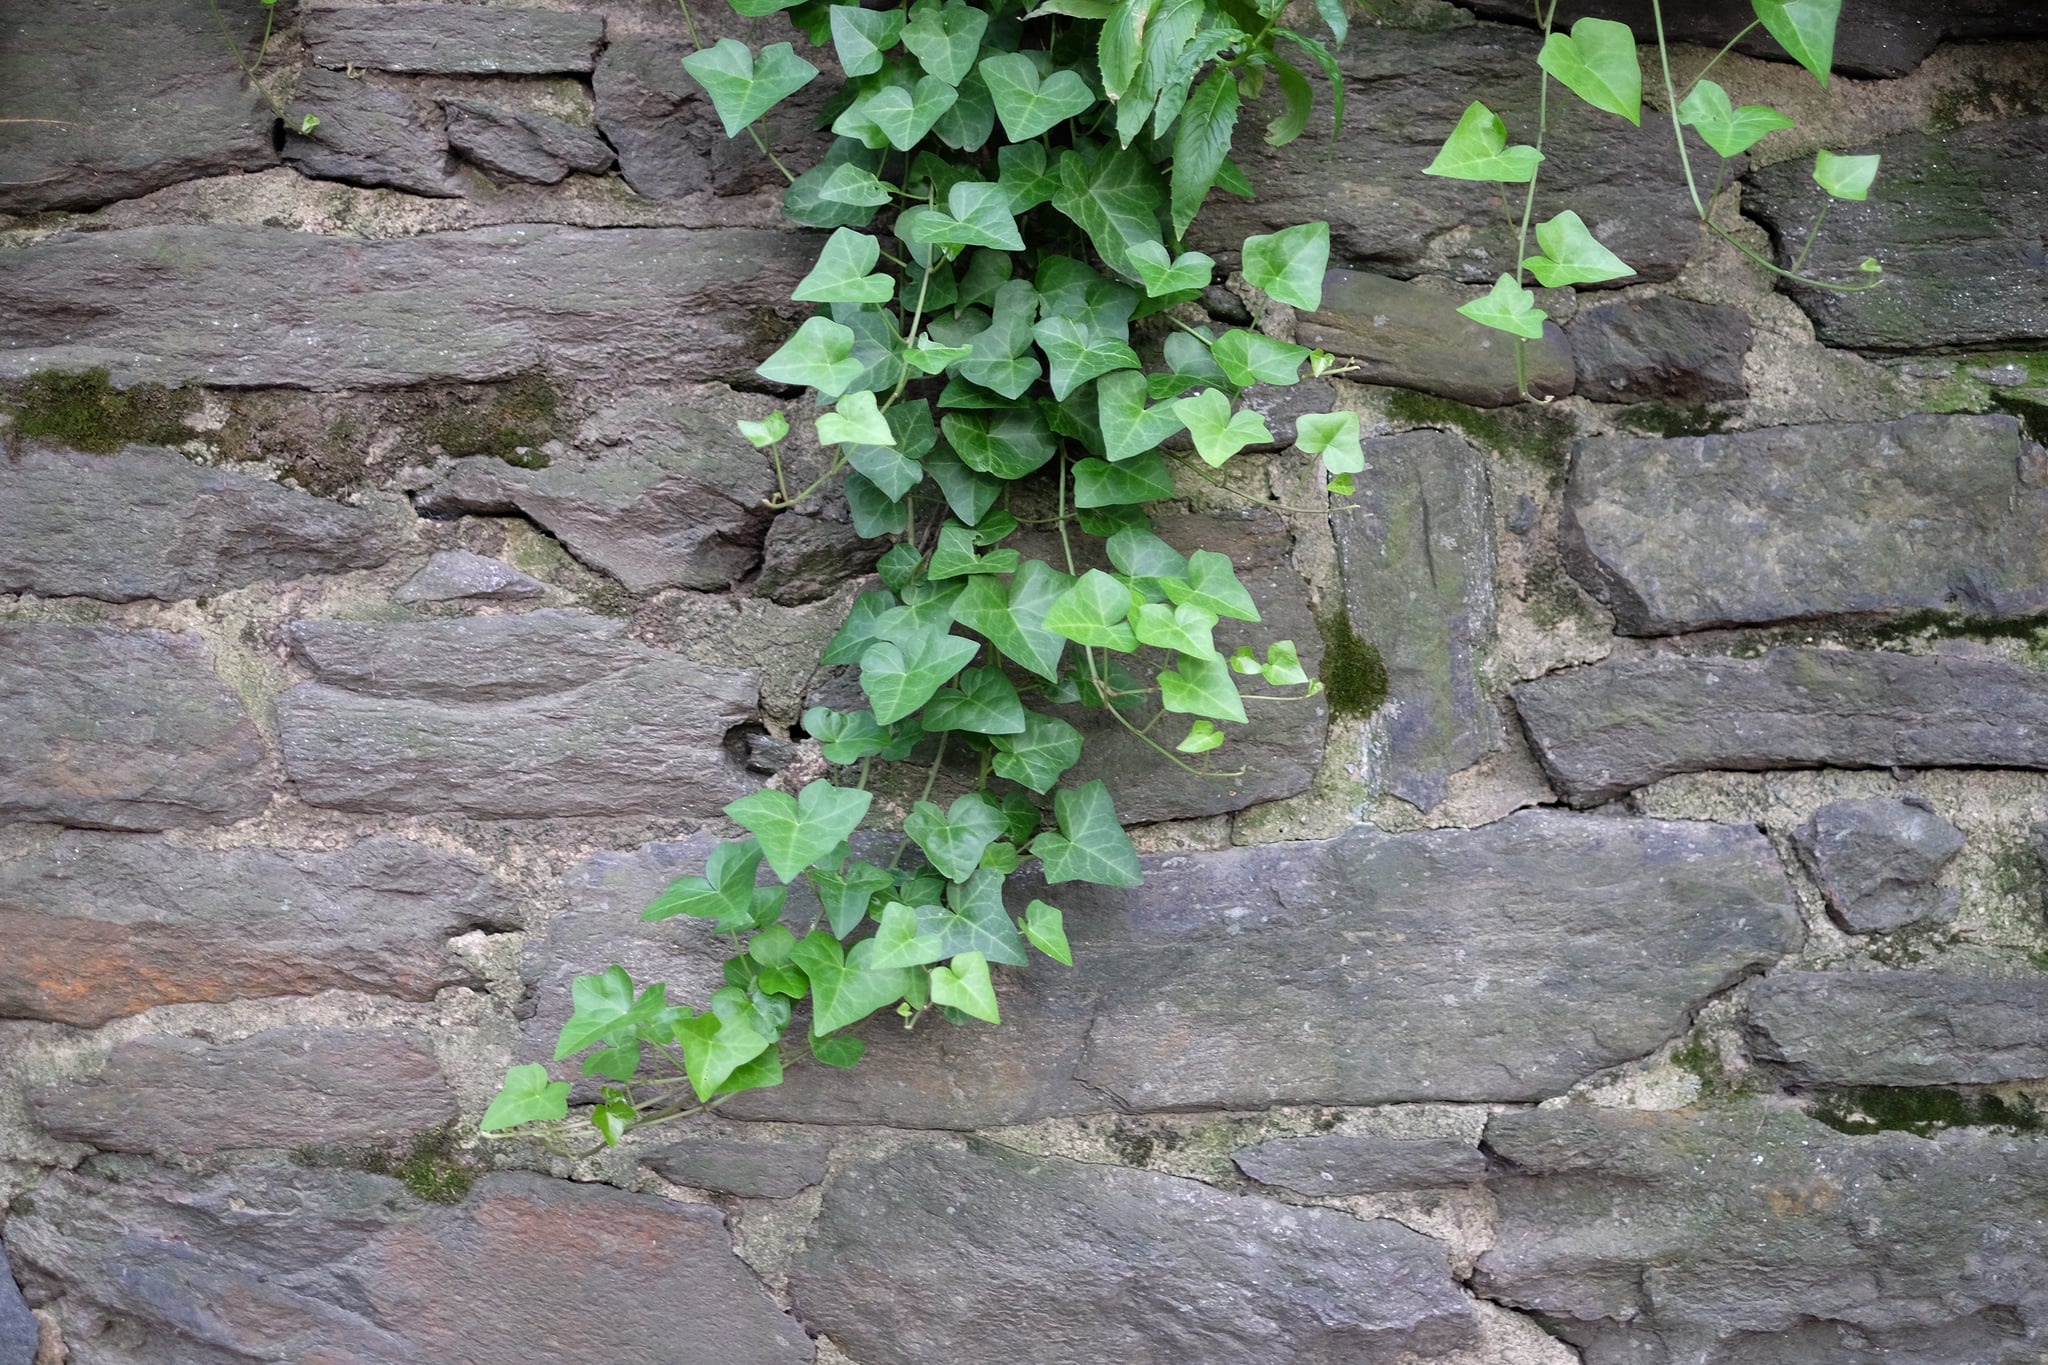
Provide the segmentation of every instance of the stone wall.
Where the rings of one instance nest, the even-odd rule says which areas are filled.
[[[237,71],[207,0],[8,5],[1,44],[0,373],[10,424],[0,480],[0,1246],[0,1365],[584,1361],[891,1365],[1444,1361],[1472,1365],[2016,1365],[2048,1359],[2048,877],[2048,23],[2037,4],[1851,4],[1830,92],[1747,46],[1725,62],[1728,85],[1802,120],[1730,173],[1716,221],[1757,252],[1796,255],[1819,199],[1805,171],[1817,142],[1884,153],[1878,192],[1837,210],[1810,263],[1827,273],[1877,254],[1887,283],[1868,295],[1777,290],[1731,246],[1695,230],[1668,141],[1567,109],[1546,182],[1641,272],[1627,288],[1545,298],[1559,325],[1531,353],[1544,406],[1511,403],[1513,362],[1450,313],[1512,248],[1485,189],[1416,174],[1469,97],[1517,117],[1534,98],[1531,33],[1419,0],[1353,30],[1348,134],[1245,156],[1262,200],[1216,205],[1201,244],[1323,216],[1336,244],[1324,309],[1296,317],[1217,287],[1205,304],[1357,360],[1307,400],[1363,414],[1370,471],[1328,517],[1298,452],[1240,459],[1224,491],[1190,479],[1161,533],[1231,554],[1278,635],[1328,680],[1327,707],[1253,705],[1241,781],[1196,782],[1113,748],[1099,762],[1148,857],[1145,888],[1068,902],[1077,966],[1007,972],[1001,1029],[871,1025],[857,1071],[804,1067],[705,1120],[578,1164],[474,1133],[505,1064],[546,1057],[573,977],[617,961],[692,998],[716,979],[716,947],[693,923],[640,924],[636,912],[720,837],[719,807],[801,757],[804,699],[845,687],[817,658],[877,555],[832,497],[771,517],[771,474],[731,421],[801,404],[750,376],[797,315],[786,297],[815,244],[778,222],[779,183],[748,143],[728,144],[676,65],[688,39],[658,0],[279,8],[267,78],[284,123]],[[814,159],[817,89],[769,119],[785,158]],[[1687,6],[1686,39],[1719,46],[1743,4]],[[219,0],[236,40],[254,43],[259,6]],[[1600,0],[1581,9],[1646,24],[1647,3]],[[709,34],[767,30],[701,6]]]

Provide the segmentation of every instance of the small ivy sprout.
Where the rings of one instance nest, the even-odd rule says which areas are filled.
[[[310,135],[321,122],[320,118],[316,115],[308,113],[301,117],[298,130],[301,135]],[[266,3],[271,3],[275,0],[266,0]]]

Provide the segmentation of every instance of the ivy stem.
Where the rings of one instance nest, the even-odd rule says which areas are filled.
[[[1319,508],[1287,504],[1259,498],[1235,488],[1211,476],[1194,461],[1182,456],[1175,459],[1178,465],[1198,478],[1216,488],[1260,507],[1306,515],[1330,516],[1342,511],[1358,510],[1364,505],[1352,503],[1340,506]]]
[[[845,466],[849,457],[843,450],[826,471],[792,498],[786,497],[776,503],[770,504],[771,510],[785,510],[801,503],[820,488]]]
[[[689,36],[694,48],[700,51],[704,48],[686,0],[678,0],[678,5],[684,19]]]
[[[784,466],[780,456],[780,441],[775,441],[770,444],[770,453],[777,481],[778,495],[784,506],[789,504],[788,492],[786,483]]]
[[[1689,82],[1686,91],[1688,98],[1692,91],[1725,56],[1734,49],[1735,45],[1761,24],[1760,20],[1753,21],[1737,33]]]
[[[899,378],[887,400],[881,406],[881,410],[886,411],[898,401],[906,388],[912,367],[907,357],[907,351],[914,346],[914,341],[920,326],[930,280],[933,273],[936,255],[928,259],[922,278],[910,328],[905,338],[906,355],[903,361]]]
[[[749,123],[748,132],[759,148],[783,176],[788,183],[794,183],[796,177],[776,155],[755,125]]]
[[[1833,201],[1830,197],[1824,201],[1802,247],[1791,268],[1794,276],[1800,271],[1819,235]]]
[[[1528,183],[1523,210],[1518,229],[1515,256],[1515,283],[1523,287],[1527,246],[1540,174],[1541,154],[1547,131],[1547,115],[1549,72],[1539,66],[1539,99],[1538,124],[1534,146],[1539,156]],[[1525,338],[1517,337],[1514,343],[1517,391],[1524,399],[1532,398],[1528,384],[1527,347]],[[1547,12],[1542,12],[1540,0],[1538,6],[1541,32],[1547,41],[1557,6],[1554,0]]]
[[[1652,9],[1663,83],[1670,117],[1688,190],[1697,213],[1703,222],[1710,221],[1705,207],[1701,201],[1692,169],[1678,109],[1679,102],[1672,79],[1666,36],[1661,14],[1661,0],[1652,0]]]
[[[254,64],[244,60],[240,47],[229,28],[216,0],[209,0],[209,5],[232,55],[240,68],[277,117],[283,118],[284,104],[262,82],[257,73],[266,53],[275,12],[275,5],[265,5],[266,22]]]

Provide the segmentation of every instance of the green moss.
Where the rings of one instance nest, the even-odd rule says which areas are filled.
[[[1730,415],[1703,404],[1681,404],[1673,402],[1650,402],[1625,407],[1614,419],[1618,426],[1642,435],[1670,438],[1718,434],[1727,431]]]
[[[1704,1037],[1695,1036],[1673,1051],[1670,1060],[1673,1065],[1695,1076],[1700,1081],[1700,1095],[1703,1100],[1720,1097],[1728,1091],[1727,1078],[1718,1049],[1709,1044]]]
[[[1366,717],[1377,711],[1387,698],[1390,683],[1380,651],[1354,631],[1342,610],[1327,614],[1318,621],[1325,646],[1320,675],[1332,715]]]
[[[1808,1106],[1809,1115],[1839,1131],[1858,1135],[1898,1130],[1924,1136],[1941,1129],[1978,1126],[2003,1128],[2018,1132],[2038,1132],[2043,1130],[2043,1116],[2035,1104],[2022,1096],[2007,1100],[1989,1092],[1976,1094],[1934,1087],[1860,1087],[1826,1091],[1814,1097]]]
[[[421,437],[451,457],[489,455],[523,468],[544,468],[549,460],[540,447],[564,434],[566,421],[561,409],[561,396],[549,381],[540,376],[526,376],[488,389],[448,395],[431,403],[416,423]]]
[[[1403,390],[1392,393],[1387,401],[1387,415],[1392,420],[1417,426],[1449,427],[1458,430],[1478,444],[1498,454],[1531,464],[1545,471],[1553,484],[1561,484],[1567,471],[1575,426],[1570,416],[1533,404],[1484,411],[1447,399]]]
[[[1556,558],[1546,558],[1531,568],[1525,578],[1520,597],[1528,605],[1531,619],[1541,630],[1554,630],[1568,620],[1589,620],[1593,618],[1574,580]]]
[[[1898,650],[1940,639],[1967,639],[1983,643],[2013,642],[2022,646],[2022,660],[2036,667],[2048,668],[2048,615],[2008,619],[1988,619],[1949,611],[1929,610],[1905,614],[1887,621],[1830,629],[1829,636],[1843,644],[1858,648]],[[1769,633],[1756,636],[1759,653],[1787,641]],[[1804,643],[1812,632],[1800,631],[1795,642]]]
[[[313,1147],[297,1149],[292,1155],[301,1165],[351,1168],[398,1179],[418,1198],[430,1202],[450,1204],[462,1202],[478,1176],[488,1170],[458,1145],[455,1123],[416,1136],[409,1145],[349,1148]]]
[[[1990,394],[1990,404],[1995,410],[2017,417],[2029,438],[2037,442],[2048,443],[2048,396],[2043,396],[2047,391],[2035,390],[2032,394],[2020,391],[1996,390]]]
[[[1970,75],[1942,88],[1930,103],[1929,118],[1931,131],[1948,132],[1975,122],[2011,119],[2048,110],[2038,83],[1976,75]]]
[[[19,438],[45,438],[85,452],[110,453],[130,444],[175,445],[193,437],[183,419],[201,405],[198,390],[147,384],[121,389],[114,386],[108,369],[100,368],[78,372],[44,371],[29,376],[16,390],[11,407],[13,434]]]

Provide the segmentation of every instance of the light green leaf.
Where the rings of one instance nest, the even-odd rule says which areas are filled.
[[[1261,618],[1249,594],[1237,578],[1228,557],[1212,551],[1198,551],[1189,556],[1189,569],[1185,582],[1168,579],[1161,584],[1170,600],[1177,604],[1198,606],[1219,616],[1255,622]]]
[[[1273,438],[1261,415],[1247,410],[1233,413],[1230,400],[1217,389],[1205,389],[1190,397],[1177,400],[1172,404],[1176,416],[1187,426],[1199,456],[1212,467],[1219,467],[1248,445],[1271,442]]]
[[[1106,454],[1111,461],[1121,461],[1152,452],[1166,439],[1183,428],[1184,423],[1170,404],[1146,408],[1147,389],[1144,376],[1124,370],[1103,376],[1096,385],[1098,418],[1103,432]]]
[[[865,919],[874,895],[895,885],[890,873],[867,862],[855,860],[841,874],[814,870],[807,875],[817,893],[834,935],[843,938],[852,933]]]
[[[848,77],[866,76],[882,70],[884,55],[899,39],[904,23],[902,10],[869,10],[855,4],[833,4],[829,11],[830,29],[834,48],[843,72]]]
[[[939,935],[919,933],[920,917],[917,909],[899,902],[891,902],[884,907],[873,942],[872,965],[878,968],[918,967],[942,960],[948,955]]]
[[[1186,558],[1155,534],[1141,527],[1131,526],[1116,531],[1108,537],[1105,548],[1112,564],[1118,572],[1135,578],[1185,577],[1188,567]]]
[[[1126,619],[1132,607],[1131,591],[1110,575],[1091,568],[1051,604],[1044,622],[1044,628],[1086,647],[1098,647],[1128,652],[1136,648],[1136,639]]]
[[[973,181],[954,184],[948,194],[948,211],[920,214],[908,230],[910,241],[950,247],[985,247],[1012,252],[1024,249],[1010,205],[1010,194],[997,183]]]
[[[738,418],[736,425],[743,436],[756,448],[766,448],[787,437],[790,429],[785,415],[778,411],[770,413],[766,419],[758,421]]]
[[[757,368],[757,373],[775,382],[813,388],[828,398],[838,398],[867,368],[863,361],[852,356],[856,337],[852,329],[828,318],[813,317],[805,321],[797,332]]]
[[[1056,70],[1041,81],[1036,63],[1026,53],[1014,52],[983,58],[978,66],[1010,143],[1023,143],[1038,137],[1066,119],[1085,112],[1094,102],[1094,96],[1082,78],[1071,70]]]
[[[860,1021],[878,1009],[895,1002],[912,986],[913,969],[875,967],[873,939],[861,941],[848,954],[832,935],[820,930],[812,932],[793,949],[790,960],[810,978],[813,1007],[812,1034],[818,1037]]]
[[[573,1012],[560,1031],[554,1059],[562,1060],[618,1032],[632,1032],[639,1024],[651,1022],[666,1007],[664,987],[658,983],[649,987],[636,1004],[634,983],[624,967],[615,964],[602,973],[576,977],[572,983]]]
[[[1793,58],[1812,73],[1824,88],[1828,82],[1842,0],[1753,0],[1754,11],[1767,30]]]
[[[1234,73],[1218,66],[1196,87],[1181,113],[1174,148],[1171,176],[1171,217],[1175,237],[1185,236],[1230,150],[1240,106],[1240,95]]]
[[[1881,157],[1875,154],[1858,156],[1838,155],[1823,149],[1817,152],[1813,178],[1832,198],[1850,201],[1865,201],[1879,168]]]
[[[997,736],[993,741],[997,753],[992,765],[997,774],[1040,793],[1048,792],[1061,776],[1079,760],[1082,748],[1082,735],[1076,728],[1061,719],[1027,712],[1021,732]]]
[[[1794,121],[1770,106],[1749,104],[1736,109],[1725,89],[1711,80],[1701,80],[1678,108],[1682,122],[1694,127],[1705,141],[1722,157],[1733,157],[1743,154],[1769,133],[1794,127]]]
[[[1294,226],[1272,234],[1247,236],[1243,245],[1243,271],[1248,282],[1277,301],[1299,309],[1312,311],[1319,308],[1330,249],[1328,223],[1321,221]]]
[[[986,13],[962,0],[920,0],[910,8],[910,20],[901,33],[904,47],[914,55],[931,76],[953,87],[962,83],[974,66],[989,19]]]
[[[860,658],[860,685],[873,707],[878,723],[893,724],[921,708],[943,684],[960,671],[980,648],[977,642],[948,634],[919,640],[906,647],[884,641],[870,646]]]
[[[1028,963],[1023,943],[1008,916],[1001,896],[1006,873],[983,866],[967,878],[949,885],[945,893],[953,914],[934,914],[929,906],[920,911],[921,932],[938,936],[948,957],[964,952],[981,952],[990,962],[1022,966]],[[1009,849],[1009,845],[991,845],[991,851],[997,848]],[[1009,857],[1014,866],[1014,850]]]
[[[1007,595],[1003,583],[992,577],[973,577],[954,605],[954,620],[989,639],[1004,656],[1048,680],[1056,680],[1066,639],[1044,628],[1044,619],[1054,600],[1071,586],[1074,580],[1040,560],[1025,560],[1008,584]]]
[[[765,789],[727,805],[723,813],[754,834],[773,872],[787,884],[853,834],[872,804],[872,793],[836,786],[820,778],[807,784],[794,799],[783,792]]]
[[[1064,929],[1062,911],[1042,900],[1034,899],[1027,906],[1026,917],[1021,923],[1025,937],[1044,954],[1066,966],[1072,967],[1071,948]]]
[[[682,58],[683,69],[708,93],[728,138],[734,137],[762,115],[815,78],[819,69],[795,55],[791,44],[784,42],[765,47],[757,58],[746,45],[732,38],[722,38],[714,45]]]
[[[956,730],[992,736],[1014,735],[1025,732],[1028,719],[1016,688],[998,668],[974,668],[961,672],[954,687],[940,690],[924,708],[921,720],[926,732]]]
[[[1574,24],[1569,35],[1552,31],[1539,54],[1538,65],[1595,108],[1620,116],[1639,126],[1642,90],[1641,73],[1634,37],[1626,24],[1585,16]]]
[[[1079,880],[1107,886],[1134,887],[1141,884],[1142,876],[1134,846],[1118,822],[1108,788],[1098,778],[1076,789],[1063,789],[1055,794],[1056,831],[1038,835],[1029,850],[1043,861],[1045,882],[1053,884]]]
[[[1595,239],[1580,217],[1574,211],[1565,210],[1546,222],[1536,225],[1535,234],[1544,254],[1526,259],[1523,263],[1545,287],[1559,287],[1608,281],[1634,274],[1634,270]]]
[[[1531,340],[1541,340],[1547,314],[1535,306],[1533,293],[1516,283],[1512,276],[1503,273],[1489,293],[1460,307],[1458,312],[1483,325]]]
[[[1176,492],[1171,471],[1163,457],[1155,452],[1114,464],[1095,459],[1082,460],[1074,466],[1074,504],[1081,509],[1128,506],[1171,498]]]
[[[834,203],[864,207],[876,207],[890,202],[893,188],[881,180],[873,171],[852,163],[842,163],[832,169],[818,189],[818,198]],[[851,8],[845,5],[834,8]]]
[[[836,119],[831,130],[845,137],[859,138],[870,150],[889,146],[907,152],[917,145],[959,98],[955,86],[935,76],[925,76],[911,90],[894,84],[877,87],[854,101]]]
[[[1322,414],[1304,414],[1297,418],[1295,444],[1307,454],[1322,456],[1326,473],[1332,476],[1361,472],[1365,467],[1358,414],[1354,411]]]
[[[988,961],[982,953],[963,953],[954,957],[949,965],[933,967],[930,972],[931,996],[934,1003],[951,1007],[992,1024],[1000,1022],[1000,1013],[990,977]]]
[[[1055,208],[1082,228],[1106,264],[1119,274],[1132,279],[1139,277],[1128,252],[1142,242],[1161,240],[1158,212],[1165,202],[1165,189],[1152,159],[1135,149],[1096,149],[1091,158],[1073,150],[1063,153],[1059,165],[1060,185],[1052,200]]]
[[[1542,153],[1530,145],[1506,146],[1506,124],[1482,103],[1474,102],[1467,108],[1453,132],[1424,174],[1466,180],[1524,184],[1535,178],[1537,165],[1545,159]]]
[[[999,808],[979,792],[970,792],[956,799],[946,811],[930,801],[918,801],[904,823],[905,833],[922,849],[934,868],[951,881],[964,881],[974,873],[984,848],[1004,834],[1006,823]]]
[[[1225,743],[1225,736],[1210,720],[1197,719],[1191,725],[1187,734],[1175,747],[1177,751],[1190,754],[1198,754],[1212,751]]]
[[[1148,296],[1155,299],[1178,293],[1206,288],[1213,278],[1215,260],[1204,253],[1191,251],[1170,260],[1163,243],[1145,242],[1131,249],[1129,255],[1138,272]]]
[[[889,445],[895,438],[888,422],[879,409],[873,392],[862,391],[845,395],[836,403],[834,412],[821,415],[816,423],[818,441],[822,445],[846,443],[880,447]]]
[[[1258,383],[1288,386],[1298,383],[1300,367],[1309,357],[1310,349],[1244,329],[1234,329],[1224,333],[1211,347],[1212,356],[1234,386],[1242,388]]]
[[[1162,672],[1159,677],[1162,704],[1166,711],[1244,723],[1247,718],[1229,667],[1213,648],[1207,656],[1182,654],[1178,659],[1176,669]]]
[[[680,1022],[676,1028],[676,1037],[682,1048],[688,1077],[700,1103],[732,1087],[728,1083],[737,1071],[775,1045],[779,1030],[759,1011],[743,990],[729,985],[711,995],[711,1011]]]
[[[891,747],[892,734],[876,723],[871,712],[864,710],[842,713],[823,706],[814,706],[804,711],[801,721],[804,731],[819,742],[822,755],[833,764],[851,764],[864,758],[882,754]]]
[[[718,919],[721,930],[753,922],[756,902],[756,876],[763,854],[757,840],[723,841],[709,855],[704,874],[678,877],[641,914],[642,921],[656,922],[679,914]]]
[[[1135,352],[1125,343],[1112,337],[1093,336],[1077,323],[1066,317],[1051,317],[1036,323],[1033,334],[1047,358],[1052,392],[1056,400],[1063,400],[1083,383],[1115,370],[1136,369],[1140,362]]]
[[[982,556],[976,552],[977,533],[972,529],[953,522],[941,529],[939,540],[933,551],[928,575],[933,581],[978,574],[1001,574],[1014,572],[1018,566],[1020,556],[1015,549],[996,550]]]
[[[862,183],[858,178],[841,180],[842,170],[855,177],[865,174],[871,178],[880,167],[881,152],[867,149],[852,138],[835,139],[821,162],[798,176],[783,194],[783,213],[793,221],[817,229],[866,224],[875,217],[875,204],[888,202],[886,194],[878,201],[871,197],[864,203],[825,197],[822,192],[827,185],[853,186]]]
[[[1217,654],[1211,634],[1219,619],[1215,614],[1196,606],[1149,603],[1136,607],[1132,619],[1135,633],[1140,643],[1195,656],[1213,656]]]
[[[896,290],[895,281],[885,274],[869,274],[879,259],[881,245],[874,238],[849,227],[841,227],[829,238],[814,268],[798,285],[791,297],[797,301],[843,303],[883,303],[892,298]]]
[[[550,1082],[545,1066],[536,1063],[510,1067],[501,1090],[493,1099],[479,1122],[479,1128],[486,1132],[502,1131],[525,1123],[561,1120],[567,1117],[567,1101],[572,1088],[569,1082]]]

